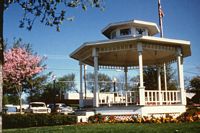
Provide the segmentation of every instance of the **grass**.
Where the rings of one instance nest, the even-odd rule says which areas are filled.
[[[107,124],[109,123],[101,124],[94,124],[78,125],[62,126],[42,127],[38,127],[19,129],[9,129],[3,130],[3,133],[200,133],[200,122],[196,122],[192,123],[170,123],[154,124],[156,123],[148,124],[139,124],[127,123],[125,124],[121,123],[117,123],[111,124],[113,123]]]

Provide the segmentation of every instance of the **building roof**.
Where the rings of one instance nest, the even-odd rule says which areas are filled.
[[[169,62],[169,63],[176,60],[177,58],[177,48],[181,48],[183,57],[186,57],[191,55],[190,45],[189,41],[173,39],[163,38],[148,36],[141,36],[137,37],[128,37],[116,39],[98,41],[94,42],[89,42],[85,43],[82,45],[80,47],[70,54],[70,57],[83,62],[84,63],[93,66],[93,62],[92,51],[93,48],[97,48],[99,53],[98,64],[104,66],[119,66],[123,67],[125,66],[129,67],[134,66],[138,66],[137,44],[142,42],[143,48],[143,62],[144,66],[147,65],[153,65],[160,64],[164,62]]]
[[[103,34],[107,37],[109,38],[112,31],[118,28],[124,27],[127,26],[131,26],[141,28],[147,28],[149,32],[149,35],[152,36],[160,32],[160,31],[156,23],[144,21],[138,20],[128,20],[130,21],[125,21],[113,23],[111,23],[105,27],[102,31],[102,35]]]

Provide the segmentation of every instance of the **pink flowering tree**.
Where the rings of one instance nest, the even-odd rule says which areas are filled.
[[[20,112],[22,112],[22,107],[21,109],[22,101],[23,85],[26,84],[27,80],[34,76],[35,75],[43,71],[45,67],[40,65],[42,58],[36,55],[34,55],[29,52],[23,48],[13,48],[9,50],[5,52],[4,53],[5,59],[5,63],[3,67],[3,79],[5,83],[9,83],[9,87],[4,88],[7,89],[15,89],[19,98],[20,104]]]

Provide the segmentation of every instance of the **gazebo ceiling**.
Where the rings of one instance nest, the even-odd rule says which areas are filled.
[[[175,60],[176,60],[177,54],[177,48],[181,48],[183,56],[184,57],[191,56],[190,43],[189,41],[171,39],[154,37],[148,36],[141,36],[139,37],[128,37],[124,38],[116,39],[101,41],[86,43],[81,46],[72,53],[71,52],[70,57],[80,61],[86,64],[93,66],[93,61],[92,52],[93,48],[97,48],[98,50],[98,64],[101,66],[125,66],[129,67],[134,66],[138,66],[138,58],[137,45],[138,43],[142,43],[143,49],[143,64],[144,66],[160,64],[164,62],[171,62]]]

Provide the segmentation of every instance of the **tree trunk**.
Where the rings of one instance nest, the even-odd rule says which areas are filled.
[[[20,114],[22,114],[22,86],[18,86],[17,90],[18,94],[19,101],[20,105]]]
[[[2,68],[4,56],[3,55],[3,22],[4,6],[4,0],[0,0],[0,133],[2,132],[2,106],[3,90],[3,77],[2,73],[3,69]]]
[[[22,114],[22,95],[19,96],[20,108],[20,114]]]
[[[31,78],[29,78],[29,83],[30,87],[29,85],[30,89],[30,93],[29,91],[30,98],[29,96],[29,102],[32,102],[33,100],[32,96],[33,98],[33,81],[32,83]]]

